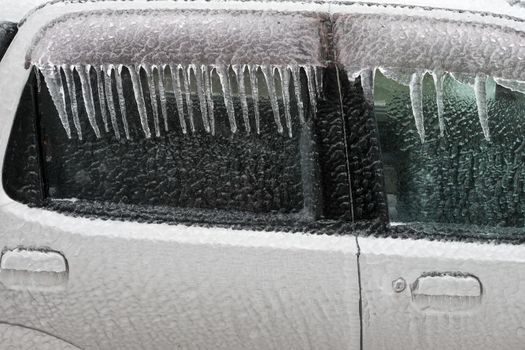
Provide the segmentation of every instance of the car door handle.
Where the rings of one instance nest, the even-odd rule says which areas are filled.
[[[468,310],[474,308],[481,303],[483,288],[480,280],[472,274],[459,272],[432,272],[422,274],[411,286],[412,300],[422,311],[438,311],[447,312]]]
[[[9,289],[20,290],[59,291],[64,290],[68,279],[68,266],[67,261],[61,253],[45,249],[33,249],[18,248],[10,250],[4,250],[0,260],[0,283]]]

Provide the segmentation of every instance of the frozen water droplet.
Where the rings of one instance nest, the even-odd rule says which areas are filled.
[[[279,107],[277,99],[277,95],[275,87],[274,78],[274,70],[269,66],[264,65],[260,67],[262,71],[266,81],[269,96],[272,109],[274,115],[274,119],[279,133],[283,133],[283,128],[280,117]]]
[[[140,77],[139,70],[134,66],[127,66],[130,74],[133,87],[133,90],[138,110],[143,131],[146,137],[147,138],[151,138],[151,132],[149,128],[147,112],[143,95],[143,91]]]
[[[170,65],[170,69],[172,81],[172,86],[176,102],[179,120],[179,121],[183,134],[187,134],[187,128],[185,120],[183,105],[183,101],[181,85],[180,78],[180,65]]]
[[[102,66],[96,66],[98,67],[94,67],[96,72],[97,78],[97,89],[99,102],[99,106],[101,111],[101,114],[103,121],[105,132],[108,132],[109,130],[108,118],[107,114],[106,105],[106,100],[104,90],[104,84],[102,70]]]
[[[146,75],[147,83],[150,96],[150,102],[153,113],[154,123],[155,135],[160,138],[160,124],[158,110],[157,97],[155,79],[153,73],[154,67],[150,67],[149,65],[145,64],[141,66],[144,71]]]
[[[119,65],[115,71],[115,77],[117,92],[121,114],[122,121],[124,128],[127,140],[131,139],[130,135],[129,126],[127,120],[127,112],[122,81],[122,73],[123,65]]]
[[[191,96],[191,74],[190,69],[191,68],[182,66],[182,70],[184,86],[185,92],[186,102],[191,132],[195,132],[195,128],[193,114],[193,104]]]
[[[290,106],[290,91],[289,93],[290,74],[288,68],[285,66],[278,66],[277,69],[279,73],[281,79],[281,83],[284,108],[286,125],[288,130],[289,137],[292,137],[292,124]]]
[[[244,123],[246,132],[249,134],[251,130],[250,128],[250,124],[248,111],[248,107],[246,93],[244,79],[244,73],[245,65],[233,65],[232,67],[234,71],[237,78],[237,82],[239,91],[239,95],[242,109]]]
[[[89,65],[84,66],[80,65],[76,65],[76,69],[80,79],[85,109],[91,126],[97,137],[97,139],[101,137],[100,131],[96,121],[96,115],[94,103],[91,83],[90,72],[91,66]]]
[[[250,77],[250,81],[252,101],[254,108],[255,125],[257,134],[261,133],[260,132],[260,123],[259,100],[259,89],[258,84],[257,71],[259,67],[256,65],[250,65],[248,66]]]
[[[115,136],[119,141],[121,138],[117,121],[115,106],[115,102],[113,97],[112,80],[111,74],[112,76],[113,66],[104,66],[103,69],[105,73],[104,78],[105,90],[106,100],[110,116],[112,128],[113,128]]]
[[[62,67],[66,80],[67,88],[70,101],[71,109],[73,120],[79,141],[83,139],[80,121],[78,111],[78,104],[76,96],[76,85],[73,76],[73,67],[69,65],[63,65]]]
[[[165,80],[165,65],[160,65],[158,68],[158,72],[159,76],[158,83],[159,97],[161,105],[161,111],[163,119],[165,132],[169,130],[167,112],[167,102],[165,88],[164,84]]]
[[[298,113],[299,119],[301,124],[304,124],[305,120],[304,115],[304,106],[303,102],[301,89],[301,85],[300,66],[296,65],[292,65],[291,67],[293,84],[294,84],[294,90],[297,102]]]
[[[475,78],[474,89],[475,93],[479,119],[484,136],[487,141],[490,141],[490,132],[488,122],[487,100],[486,91],[486,82],[487,78],[485,74],[477,74]]]
[[[443,84],[445,76],[444,72],[440,70],[435,70],[432,74],[434,82],[436,94],[436,100],[438,116],[438,120],[440,132],[440,136],[443,137],[445,132],[444,111],[444,103],[443,88]]]
[[[71,131],[67,113],[66,110],[65,92],[59,68],[55,66],[46,66],[48,67],[39,68],[43,75],[56,108],[63,127],[66,132],[68,138],[71,138]]]
[[[219,65],[215,67],[218,74],[221,82],[224,100],[229,118],[231,131],[234,133],[237,131],[237,127],[235,118],[235,114],[231,91],[230,81],[229,80],[228,67],[223,65]]]
[[[415,122],[416,128],[420,137],[422,144],[425,140],[424,116],[423,113],[423,95],[422,86],[423,76],[424,76],[422,72],[417,72],[412,74],[409,85],[410,91],[410,96],[413,114]]]

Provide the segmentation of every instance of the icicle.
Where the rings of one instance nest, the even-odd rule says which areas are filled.
[[[324,78],[323,75],[323,71],[322,67],[312,67],[313,69],[314,74],[317,97],[320,98],[322,97],[323,86],[323,82]]]
[[[258,66],[254,65],[249,65],[248,67],[249,71],[250,79],[252,101],[254,106],[255,123],[257,135],[260,133],[260,123],[259,100],[259,96],[258,81],[257,74]]]
[[[140,78],[139,72],[141,71],[134,66],[129,66],[128,69],[129,70],[132,82],[134,94],[137,105],[144,134],[145,134],[146,138],[151,138],[151,132],[149,128],[148,122],[148,118],[144,99],[143,95],[143,91]]]
[[[87,113],[90,124],[97,137],[100,138],[101,136],[96,120],[96,115],[91,84],[90,73],[90,65],[83,66],[77,64],[76,69],[80,79],[85,108]]]
[[[488,122],[487,100],[486,95],[486,82],[487,78],[485,74],[477,74],[475,78],[474,89],[479,119],[484,136],[487,141],[490,141],[490,132]]]
[[[294,64],[291,67],[293,81],[295,94],[297,102],[298,112],[300,122],[302,125],[305,121],[304,116],[304,107],[302,97],[301,89],[301,85],[300,66]]]
[[[193,103],[191,97],[191,76],[189,73],[189,68],[182,67],[183,79],[187,106],[189,122],[190,122],[190,127],[192,132],[195,132],[195,128],[193,114]]]
[[[78,111],[78,105],[76,95],[76,85],[73,76],[73,67],[69,65],[62,65],[62,69],[64,72],[66,80],[70,102],[73,119],[78,138],[81,140],[83,139],[80,121]]]
[[[249,134],[251,131],[248,111],[248,107],[245,87],[244,78],[244,73],[245,65],[233,65],[232,67],[234,71],[237,78],[237,82],[238,86],[244,122],[246,131]]]
[[[417,72],[412,74],[409,86],[410,90],[410,96],[413,114],[415,121],[416,128],[420,137],[422,144],[425,140],[424,118],[423,111],[423,95],[422,86],[423,76],[424,76],[422,72]]]
[[[307,78],[308,90],[312,114],[315,115],[317,111],[317,99],[316,92],[315,79],[316,77],[314,71],[315,73],[315,68],[314,68],[310,66],[303,66],[303,68],[306,74]]]
[[[285,65],[284,67],[277,67],[281,80],[281,84],[284,107],[286,126],[287,126],[289,137],[292,137],[292,124],[290,108],[290,91],[289,93],[290,74],[288,69]]]
[[[129,128],[127,120],[127,113],[122,82],[122,73],[123,65],[119,65],[115,71],[116,83],[117,92],[119,100],[119,104],[123,125],[127,140],[131,139],[130,134]]]
[[[148,88],[150,95],[150,104],[152,108],[154,120],[155,135],[160,138],[160,127],[158,110],[157,97],[155,85],[155,81],[154,76],[152,71],[152,67],[149,66],[145,64],[140,66],[144,69],[146,75]],[[139,69],[139,76],[140,74],[140,67]]]
[[[158,68],[159,77],[158,82],[159,97],[161,106],[161,111],[164,123],[164,127],[165,131],[169,130],[167,115],[167,102],[164,83],[165,81],[165,65],[160,65]]]
[[[437,70],[432,73],[433,78],[435,87],[436,95],[436,100],[438,116],[438,120],[440,132],[440,136],[443,137],[445,132],[444,111],[443,85],[445,75],[443,71]]]
[[[208,120],[208,115],[206,99],[205,90],[203,83],[203,73],[202,69],[198,66],[193,65],[189,67],[193,70],[195,75],[197,88],[197,92],[200,104],[200,108],[201,116],[204,127],[207,132],[210,132],[210,126]],[[187,73],[190,74],[190,72]]]
[[[41,85],[42,87],[41,80],[40,72],[37,66],[34,66],[34,70],[36,78],[37,89],[37,93],[40,94],[41,90]]]
[[[217,65],[215,68],[219,76],[222,87],[223,94],[224,100],[229,118],[230,124],[231,133],[235,133],[237,130],[234,107],[231,92],[231,88],[230,84],[228,71],[228,67],[223,65]]]
[[[95,69],[97,77],[97,88],[99,101],[99,105],[101,112],[101,114],[103,121],[105,132],[109,132],[108,118],[107,113],[106,106],[106,102],[104,90],[104,84],[103,79],[102,68],[100,65],[99,67],[95,67]]]
[[[374,70],[370,69],[366,69],[361,71],[359,75],[360,75],[361,85],[363,90],[363,94],[366,101],[372,106],[374,105]]]
[[[113,97],[113,91],[111,81],[111,73],[114,67],[110,66],[103,66],[102,68],[105,74],[104,78],[105,90],[106,100],[110,116],[112,127],[114,131],[115,137],[119,140],[121,138],[117,121],[115,106],[115,103]]]
[[[41,70],[58,113],[59,117],[69,139],[71,138],[71,131],[70,127],[67,113],[66,108],[65,93],[61,76],[59,68],[55,66],[42,68]]]
[[[170,65],[170,69],[172,80],[172,86],[174,94],[176,101],[179,121],[183,134],[187,134],[187,128],[184,116],[183,99],[181,90],[181,86],[179,74],[179,66],[174,65]]]
[[[212,84],[211,78],[210,76],[213,71],[213,67],[210,72],[207,67],[203,65],[202,69],[204,73],[205,88],[208,107],[208,116],[211,134],[215,136],[215,128],[214,107],[213,97]]]
[[[273,69],[268,66],[260,66],[261,69],[265,77],[266,83],[267,83],[268,93],[270,100],[274,116],[274,119],[279,133],[283,133],[283,127],[281,123],[279,109],[275,87]]]

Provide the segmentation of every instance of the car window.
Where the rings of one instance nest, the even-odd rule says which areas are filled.
[[[17,26],[15,23],[3,21],[0,21],[0,60],[1,60],[7,50],[7,49],[9,45],[13,39],[17,31]]]
[[[60,84],[54,86],[48,72],[34,69],[22,97],[7,152],[4,183],[7,193],[13,198],[24,203],[80,215],[144,221],[197,223],[309,229],[314,227],[317,232],[352,232],[343,224],[387,214],[383,197],[377,137],[369,137],[376,132],[371,107],[365,100],[359,81],[337,80],[346,74],[334,66],[286,68],[244,67],[229,67],[225,73],[230,83],[230,98],[225,98],[224,83],[217,69],[175,66],[139,68],[137,73],[144,100],[137,103],[136,90],[129,67],[111,68],[102,74],[92,67],[79,74],[80,67],[61,66],[53,73]],[[52,92],[56,88],[64,97],[68,128],[61,117]],[[141,122],[140,102],[148,115],[149,138],[145,133],[145,127]],[[213,112],[213,126],[203,123],[202,111]],[[237,130],[233,131],[228,105],[231,100]],[[282,131],[276,121],[276,114],[272,104],[277,105]],[[157,98],[157,115],[153,111],[152,96]],[[283,77],[288,80],[287,93],[283,94]],[[86,86],[92,94],[86,99]],[[200,84],[207,84],[200,95]],[[269,86],[266,73],[274,86]]]
[[[493,227],[500,233],[507,229],[523,229],[525,225],[525,100],[522,84],[516,81],[497,79],[487,76],[472,76],[448,74],[439,75],[428,73],[417,76],[418,86],[408,83],[414,76],[404,78],[386,70],[378,71],[375,80],[375,111],[379,127],[390,221],[394,223],[436,223],[440,227]],[[417,125],[415,116],[419,113],[423,119],[421,126]],[[413,98],[418,89],[421,93],[422,100]],[[417,104],[423,107],[418,111]]]

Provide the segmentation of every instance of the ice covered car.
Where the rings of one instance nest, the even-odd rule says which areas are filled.
[[[521,349],[525,340],[525,249],[523,245],[525,218],[525,65],[525,10],[520,1],[184,1],[136,1],[50,1],[28,12],[24,18],[0,26],[3,57],[0,62],[0,153],[2,157],[2,184],[0,194],[0,349]]]

